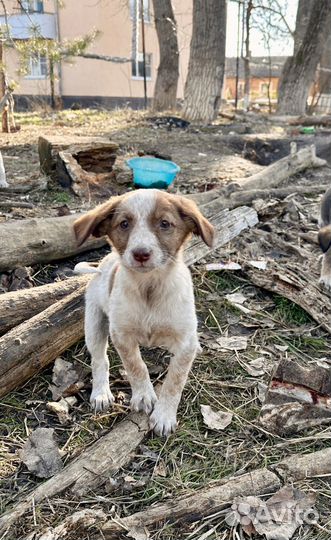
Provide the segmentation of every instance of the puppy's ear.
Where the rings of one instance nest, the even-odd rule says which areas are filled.
[[[88,238],[91,235],[98,237],[105,235],[107,231],[106,222],[110,221],[122,198],[121,195],[117,197],[114,197],[109,201],[97,207],[79,218],[74,222],[73,227],[78,246],[81,246]]]
[[[196,204],[196,203],[191,200],[184,197],[175,196],[176,205],[181,217],[187,225],[190,232],[201,237],[204,242],[210,247],[212,247],[214,242],[215,236],[215,230],[213,226],[202,214]]]
[[[321,248],[324,253],[328,251],[328,250],[331,246],[331,224],[320,229],[318,234],[318,238],[319,244]]]

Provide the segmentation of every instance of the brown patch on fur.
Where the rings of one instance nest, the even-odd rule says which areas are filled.
[[[331,222],[331,188],[329,188],[325,193],[322,198],[321,205],[321,221],[323,226],[329,225]]]
[[[324,253],[328,251],[331,246],[331,224],[320,229],[319,233],[318,234],[318,238],[319,244],[321,248]]]
[[[162,250],[166,255],[174,257],[183,246],[192,233],[200,235],[207,244],[211,246],[213,241],[214,229],[212,225],[207,221],[193,202],[182,197],[160,192],[157,196],[155,209],[150,218],[150,225],[157,238]],[[159,226],[162,220],[167,220],[170,224],[170,229],[163,229]]]
[[[331,280],[331,249],[329,249],[324,255],[322,261],[321,275],[321,279]]]
[[[113,197],[110,200],[103,204],[98,206],[89,212],[80,217],[74,222],[73,226],[78,246],[82,245],[88,238],[91,235],[98,237],[104,236],[107,232],[109,225],[114,214],[120,203],[125,199],[125,195]]]

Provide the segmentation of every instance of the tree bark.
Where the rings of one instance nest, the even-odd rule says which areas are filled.
[[[303,38],[302,35],[305,25],[304,21],[296,34],[296,39],[297,43],[294,50],[294,55],[288,58],[284,66],[280,82],[277,113],[292,115],[305,113],[307,101],[311,84],[313,83],[314,77],[324,44],[327,40],[331,23],[331,4],[330,0],[310,0],[311,10],[310,15]],[[302,19],[298,18],[297,24]]]
[[[170,110],[176,107],[177,88],[179,73],[179,56],[177,34],[177,26],[171,2],[171,0],[153,0],[155,25],[159,43],[160,59],[154,93],[153,109],[157,111]]]
[[[106,238],[95,239],[91,238],[78,248],[73,229],[73,223],[79,216],[79,214],[60,217],[19,220],[0,224],[0,272],[13,269],[19,266],[25,266],[67,258],[82,252],[101,247],[107,243]]]
[[[224,72],[225,56],[226,12],[226,0],[193,0],[193,28],[190,49],[190,57],[187,77],[184,94],[183,116],[191,121],[198,121],[204,123],[209,123],[215,119],[219,109]]]

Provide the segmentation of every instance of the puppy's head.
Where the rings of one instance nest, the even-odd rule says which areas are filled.
[[[136,271],[145,272],[164,266],[171,261],[175,260],[176,256],[192,233],[200,236],[208,246],[212,247],[214,236],[214,228],[201,213],[195,203],[183,197],[152,189],[150,190],[140,190],[114,198],[77,219],[74,224],[74,229],[78,244],[81,245],[91,235],[98,237],[107,235],[112,245],[120,255],[125,266]]]
[[[318,237],[319,244],[323,252],[325,253],[328,251],[331,246],[331,225],[326,225],[328,226],[323,227],[319,230]]]

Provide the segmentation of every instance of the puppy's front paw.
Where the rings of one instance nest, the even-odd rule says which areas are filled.
[[[101,388],[93,388],[90,399],[91,406],[94,410],[96,412],[104,411],[111,407],[114,401],[114,397],[108,386],[105,386]]]
[[[158,402],[155,406],[150,418],[149,422],[150,428],[154,430],[157,435],[162,436],[168,437],[171,433],[175,431],[177,422],[176,417],[176,411],[174,411],[170,408]]]
[[[147,384],[134,389],[133,390],[132,396],[130,404],[132,410],[137,412],[141,411],[148,414],[152,411],[153,407],[157,400],[157,397],[154,391],[153,387],[151,383]]]

